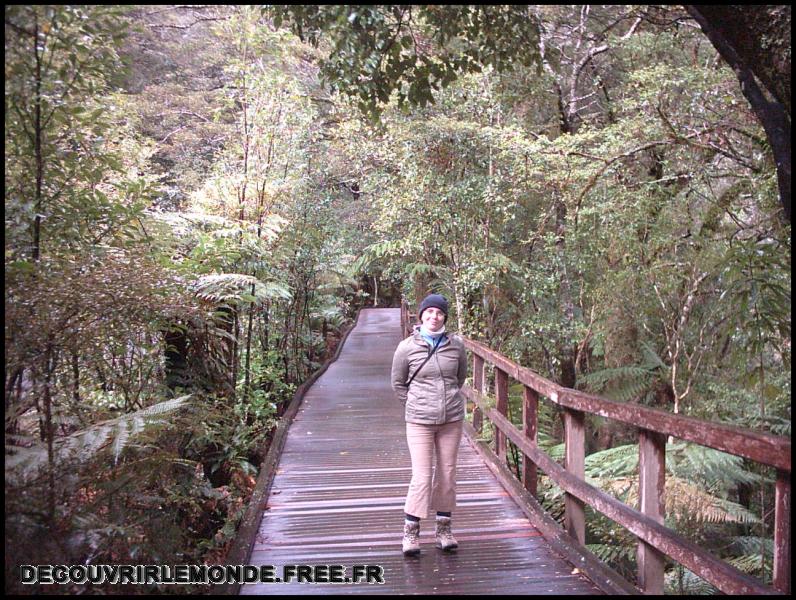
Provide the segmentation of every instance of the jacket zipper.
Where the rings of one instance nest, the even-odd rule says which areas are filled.
[[[439,376],[442,382],[443,386],[443,391],[442,395],[440,417],[441,421],[440,424],[444,424],[446,417],[446,404],[447,400],[446,387],[444,378],[438,358],[439,349],[435,354],[434,358],[437,365]]]

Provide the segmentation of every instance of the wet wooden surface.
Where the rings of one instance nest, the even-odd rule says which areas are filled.
[[[352,583],[335,584],[283,583],[243,584],[240,594],[408,593],[487,594],[601,594],[600,590],[550,550],[544,539],[512,501],[463,435],[457,474],[457,508],[453,515],[454,532],[460,544],[457,554],[444,554],[434,547],[434,519],[421,521],[421,554],[407,559],[402,554],[403,505],[411,474],[401,403],[395,399],[390,385],[391,358],[400,338],[400,309],[364,309],[337,360],[309,390],[290,430],[259,531],[248,565],[274,565],[277,578],[283,565],[343,565],[350,577],[353,565],[380,565],[383,569],[384,584]]]

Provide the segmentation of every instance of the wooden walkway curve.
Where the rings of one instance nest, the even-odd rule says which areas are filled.
[[[489,594],[602,594],[600,590],[564,560],[559,558],[494,477],[467,438],[463,435],[458,470],[458,505],[454,515],[454,529],[460,544],[457,554],[442,554],[433,545],[433,522],[425,519],[421,525],[421,556],[407,559],[401,555],[403,504],[410,477],[410,462],[404,434],[403,408],[394,397],[389,381],[393,352],[401,338],[400,309],[363,309],[339,356],[308,391],[289,431],[248,565],[275,565],[277,577],[285,564],[345,565],[350,576],[353,564],[382,565],[384,584],[313,584],[303,583],[243,584],[240,594],[406,593]]]

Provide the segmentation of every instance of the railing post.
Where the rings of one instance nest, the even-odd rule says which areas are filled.
[[[538,393],[533,389],[524,385],[523,408],[523,430],[524,434],[535,447],[537,443],[538,415]],[[535,463],[527,456],[523,454],[522,481],[524,486],[535,498],[537,494],[537,468]]]
[[[773,584],[778,591],[789,594],[791,590],[791,576],[790,572],[791,562],[790,527],[791,491],[790,473],[778,469],[775,491],[775,521],[774,544],[774,561]]]
[[[508,374],[498,367],[495,367],[495,383],[496,409],[502,416],[506,417],[508,413]],[[505,464],[507,452],[507,438],[499,429],[496,424],[494,429],[495,435],[496,453]]]
[[[581,480],[585,480],[585,416],[583,412],[564,408],[565,428],[565,468],[572,475]],[[565,527],[568,533],[581,545],[585,545],[585,511],[583,502],[570,494],[565,493]]]
[[[639,490],[640,512],[661,524],[664,524],[665,506],[664,492],[665,488],[665,454],[666,436],[642,428],[639,432]],[[665,556],[649,544],[639,540],[637,550],[638,584],[645,594],[664,595],[664,582]]]
[[[476,391],[483,395],[484,391],[484,359],[473,351],[473,386]],[[482,432],[483,418],[482,412],[478,405],[474,403],[473,412],[473,429],[480,434]]]

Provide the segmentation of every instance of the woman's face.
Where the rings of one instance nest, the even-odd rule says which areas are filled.
[[[431,307],[424,310],[421,316],[421,322],[427,330],[434,332],[438,330],[444,325],[445,315],[439,308]]]

